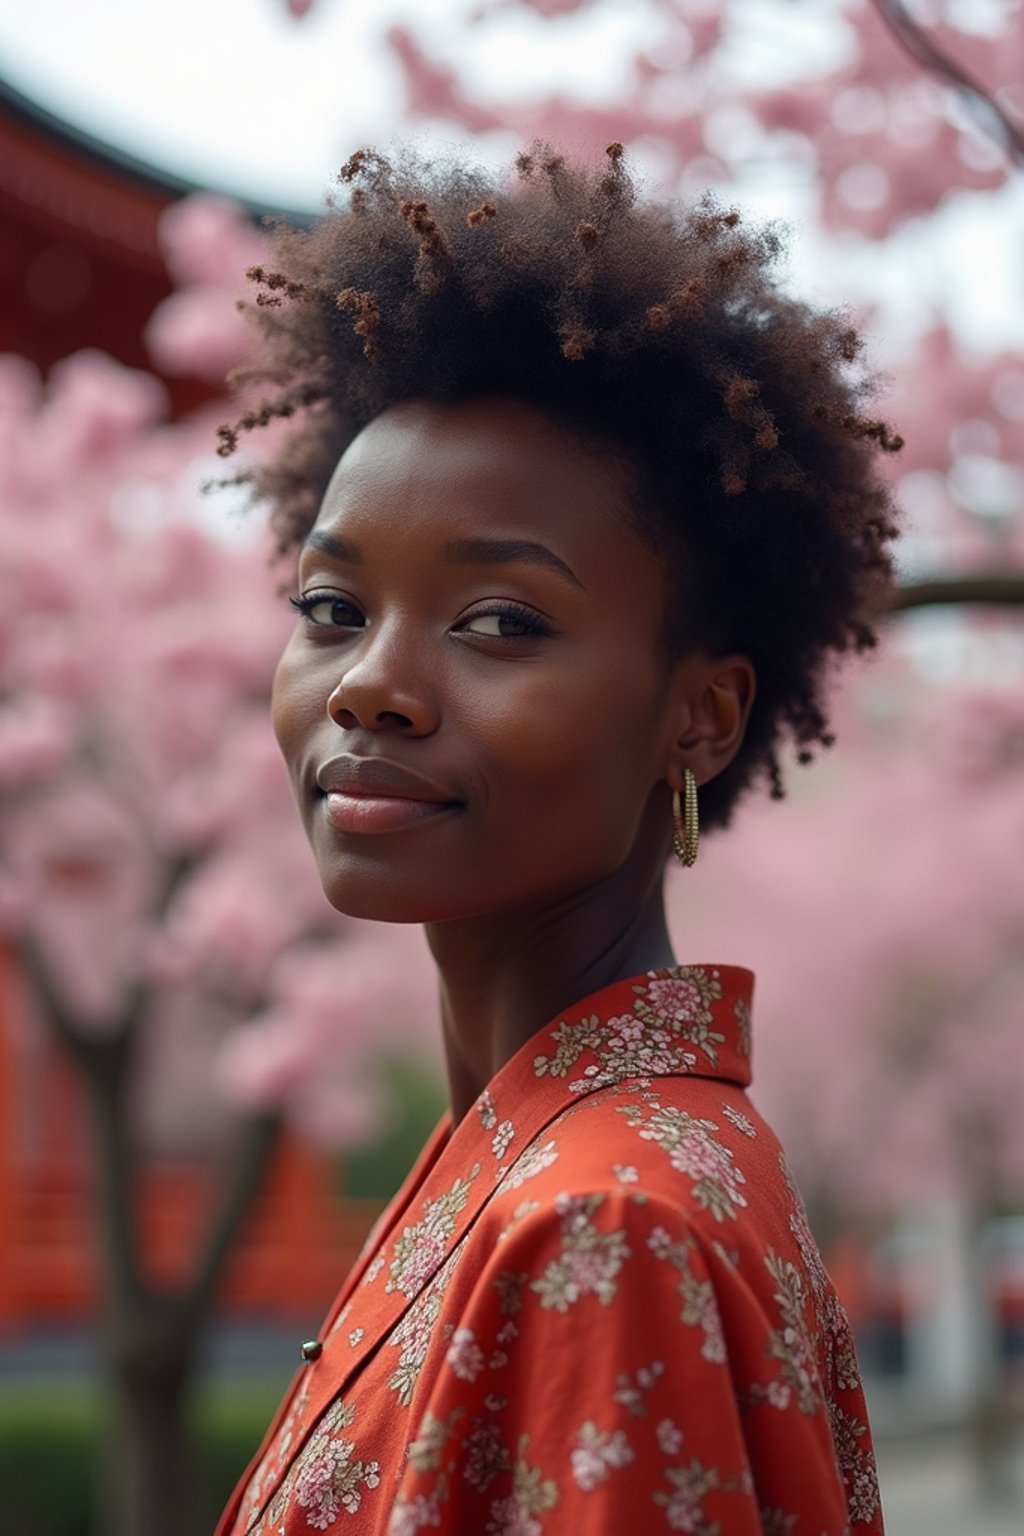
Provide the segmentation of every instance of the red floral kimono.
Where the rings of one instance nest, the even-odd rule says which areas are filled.
[[[302,1367],[265,1441],[218,1527],[218,1536],[302,1536],[327,1530],[340,1536],[616,1536],[622,1532],[684,1532],[699,1536],[856,1536],[883,1531],[871,1442],[850,1330],[821,1261],[779,1143],[749,1102],[751,974],[739,968],[690,966],[650,973],[598,991],[539,1032],[505,1065],[454,1132],[446,1115],[370,1239],[323,1326],[318,1357]]]

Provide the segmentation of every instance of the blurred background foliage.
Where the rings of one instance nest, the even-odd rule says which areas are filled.
[[[882,408],[907,440],[891,471],[908,518],[898,607],[886,621],[883,653],[836,686],[837,751],[790,774],[788,802],[753,801],[669,892],[680,958],[745,963],[758,971],[756,1097],[782,1133],[859,1334],[880,1434],[972,1422],[983,1483],[1006,1494],[1024,1390],[1024,813],[1024,217],[1024,5],[1014,0],[525,0],[219,0],[219,4],[38,1],[0,17],[0,259],[9,300],[0,331],[0,1211],[0,1460],[7,1492],[4,1535],[198,1536],[259,1438],[303,1335],[313,1331],[377,1211],[408,1169],[443,1106],[430,968],[418,934],[346,922],[324,905],[266,720],[270,671],[289,622],[258,518],[241,518],[227,493],[205,498],[226,373],[247,345],[234,303],[264,247],[263,212],[312,217],[334,168],[358,144],[411,136],[500,165],[537,133],[587,157],[619,138],[651,189],[686,197],[710,185],[749,214],[792,222],[787,282],[818,304],[850,304],[889,380]]]

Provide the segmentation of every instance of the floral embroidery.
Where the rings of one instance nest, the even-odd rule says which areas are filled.
[[[684,1438],[683,1433],[671,1419],[666,1418],[660,1421],[656,1429],[656,1437],[659,1448],[665,1456],[674,1456],[678,1454]]]
[[[788,1513],[778,1508],[765,1508],[760,1511],[763,1530],[763,1536],[791,1536],[796,1529],[797,1517],[795,1513]]]
[[[738,1043],[741,1054],[749,1060],[751,1053],[751,1011],[748,1001],[742,997],[738,997],[735,1002],[733,1010],[738,1032]]]
[[[637,1169],[631,1165],[623,1165],[615,1163],[612,1167],[612,1171],[620,1183],[625,1184],[637,1183],[639,1177]]]
[[[732,1152],[713,1138],[710,1133],[719,1129],[714,1121],[696,1118],[674,1105],[656,1106],[646,1120],[640,1105],[627,1105],[618,1110],[635,1126],[640,1125],[640,1139],[655,1141],[668,1155],[672,1166],[692,1179],[692,1196],[720,1222],[726,1218],[736,1220],[736,1206],[746,1206],[746,1200],[738,1187],[746,1182],[744,1175],[732,1162]]]
[[[704,1466],[699,1460],[695,1459],[688,1465],[665,1468],[665,1475],[674,1490],[670,1494],[657,1489],[653,1496],[654,1502],[664,1508],[667,1524],[670,1530],[686,1532],[690,1536],[719,1536],[720,1527],[718,1522],[709,1522],[706,1517],[705,1498],[708,1493],[722,1486],[718,1469]]]
[[[757,1131],[749,1117],[729,1104],[725,1104],[722,1111],[725,1117],[733,1126],[750,1139],[756,1139]]]
[[[257,1469],[246,1488],[243,1503],[248,1506],[248,1519],[249,1523],[256,1517],[273,1485],[276,1469],[285,1464],[296,1435],[300,1433],[309,1407],[309,1383],[307,1378],[300,1386],[279,1429],[268,1455]]]
[[[679,967],[667,974],[654,974],[635,987],[631,1012],[604,1019],[593,1013],[574,1025],[563,1021],[550,1034],[557,1048],[553,1057],[538,1055],[533,1059],[536,1076],[565,1077],[585,1053],[592,1053],[596,1059],[585,1067],[582,1077],[568,1083],[571,1092],[591,1091],[594,1087],[627,1079],[693,1071],[699,1059],[685,1044],[695,1045],[713,1066],[718,1062],[717,1047],[725,1043],[726,1036],[714,1028],[712,1005],[723,997],[719,974],[699,967]]]
[[[622,1430],[611,1433],[601,1432],[593,1422],[588,1420],[580,1428],[570,1457],[572,1473],[579,1487],[588,1493],[607,1479],[611,1470],[623,1467],[633,1461],[634,1454]]]
[[[515,1129],[512,1120],[505,1120],[497,1127],[491,1143],[493,1155],[499,1160],[503,1158],[515,1134]]]
[[[529,1276],[523,1272],[502,1271],[492,1283],[500,1298],[500,1311],[503,1316],[514,1316],[522,1309],[522,1293]]]
[[[484,1131],[492,1131],[497,1120],[494,1102],[490,1090],[485,1088],[477,1100],[477,1111]]]
[[[539,1208],[538,1202],[528,1199],[519,1202],[513,1211],[507,1224],[498,1234],[498,1242],[504,1242],[517,1226],[531,1214]]]
[[[456,1178],[450,1190],[427,1204],[422,1219],[414,1225],[406,1227],[396,1243],[388,1281],[384,1290],[391,1292],[397,1289],[409,1297],[414,1297],[444,1257],[448,1241],[455,1229],[457,1217],[466,1205],[472,1183],[480,1171],[480,1164],[475,1164],[466,1179]]]
[[[476,1420],[472,1429],[465,1442],[465,1457],[462,1474],[466,1482],[473,1488],[482,1493],[487,1491],[496,1476],[511,1470],[512,1462],[502,1440],[499,1426],[492,1420],[486,1421]]]
[[[414,1536],[421,1530],[440,1527],[441,1521],[441,1506],[447,1497],[447,1483],[441,1478],[430,1496],[417,1495],[409,1502],[395,1504],[389,1521],[388,1536]]]
[[[716,973],[697,967],[679,967],[672,975],[652,978],[646,985],[634,988],[638,999],[634,1007],[638,1015],[647,1025],[666,1020],[679,1028],[685,1038],[702,1050],[711,1064],[715,1065],[718,1059],[715,1047],[726,1043],[725,1035],[712,1029],[713,1017],[712,1004],[722,998],[721,983]]]
[[[446,1358],[447,1363],[455,1375],[461,1380],[474,1381],[484,1367],[485,1359],[484,1352],[476,1342],[473,1329],[464,1327],[455,1331]]]
[[[810,1228],[805,1208],[784,1154],[779,1154],[779,1167],[793,1201],[789,1225],[800,1252],[811,1286],[817,1323],[828,1350],[829,1375],[839,1389],[854,1389],[859,1383],[859,1374],[851,1329],[843,1307],[831,1284]]]
[[[486,1528],[487,1536],[541,1536],[543,1525],[533,1517],[554,1507],[558,1498],[557,1486],[553,1480],[543,1478],[539,1467],[532,1467],[525,1461],[525,1452],[529,1444],[529,1435],[522,1435],[519,1445],[519,1454],[513,1473],[513,1492],[508,1498],[495,1500],[491,1507],[491,1515]]]
[[[880,1511],[880,1498],[875,1463],[867,1449],[861,1443],[866,1435],[866,1425],[834,1404],[830,1408],[830,1421],[840,1469],[846,1487],[850,1516],[853,1523],[869,1524]]]
[[[542,1276],[532,1282],[531,1287],[540,1297],[542,1307],[564,1312],[586,1294],[594,1294],[605,1307],[613,1301],[616,1292],[615,1279],[630,1251],[623,1232],[602,1233],[593,1224],[591,1218],[604,1202],[603,1195],[575,1197],[560,1195],[556,1201],[556,1208],[561,1218],[563,1253],[560,1259],[551,1261]]]
[[[310,1529],[322,1531],[335,1524],[341,1514],[354,1515],[360,1510],[364,1490],[374,1490],[379,1485],[379,1463],[375,1461],[364,1462],[354,1457],[355,1443],[343,1438],[340,1432],[348,1427],[355,1415],[354,1409],[339,1401],[332,1406],[304,1452],[295,1485],[295,1503],[306,1512],[306,1524]]]
[[[443,1303],[444,1294],[463,1249],[457,1247],[408,1309],[389,1339],[390,1346],[400,1349],[399,1362],[387,1384],[396,1393],[403,1407],[408,1407],[428,1350]]]
[[[806,1329],[804,1282],[796,1266],[769,1249],[764,1262],[776,1285],[775,1300],[779,1307],[782,1326],[771,1333],[770,1354],[780,1365],[779,1379],[766,1388],[752,1388],[752,1401],[765,1399],[775,1407],[784,1409],[788,1406],[790,1389],[794,1392],[800,1413],[814,1414],[820,1405],[818,1374],[812,1345]]]
[[[726,1350],[721,1320],[711,1280],[698,1280],[691,1267],[690,1256],[696,1249],[696,1244],[688,1237],[674,1243],[663,1228],[655,1227],[649,1239],[649,1247],[657,1259],[668,1261],[679,1273],[678,1289],[683,1301],[680,1318],[685,1325],[700,1328],[705,1333],[700,1355],[710,1363],[720,1364],[726,1361]]]
[[[613,1400],[627,1409],[632,1416],[644,1416],[647,1412],[647,1398],[665,1372],[664,1362],[656,1359],[649,1366],[638,1368],[631,1381],[627,1374],[619,1374]]]
[[[555,1140],[550,1140],[544,1144],[536,1143],[527,1146],[502,1179],[499,1187],[504,1191],[517,1189],[525,1182],[541,1173],[556,1161],[558,1154]]]
[[[446,1420],[439,1420],[428,1411],[424,1415],[417,1435],[407,1448],[407,1458],[419,1473],[436,1471],[440,1467],[443,1448],[453,1433],[456,1424],[463,1414],[463,1410],[457,1407]]]

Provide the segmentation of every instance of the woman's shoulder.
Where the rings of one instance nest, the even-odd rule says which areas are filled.
[[[625,1221],[634,1219],[631,1213],[662,1211],[697,1238],[742,1249],[792,1239],[799,1199],[779,1142],[742,1090],[722,1080],[674,1077],[619,1083],[572,1103],[515,1156],[510,1143],[489,1208],[488,1228],[501,1233],[530,1215],[532,1226],[541,1220],[557,1223],[568,1202],[587,1201],[592,1209],[621,1210]]]
[[[644,1315],[673,1306],[706,1330],[709,1349],[719,1350],[722,1329],[741,1347],[756,1338],[758,1349],[780,1352],[791,1335],[816,1363],[821,1380],[834,1384],[858,1379],[849,1325],[827,1273],[780,1142],[740,1088],[723,1080],[672,1078],[622,1083],[581,1100],[552,1121],[504,1170],[476,1228],[476,1269],[484,1289],[525,1287],[541,1297],[541,1305],[562,1312],[591,1295],[606,1306],[615,1300]]]

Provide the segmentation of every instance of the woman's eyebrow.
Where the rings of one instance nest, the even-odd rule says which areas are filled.
[[[354,564],[363,564],[363,556],[357,545],[351,540],[333,535],[321,530],[314,528],[305,539],[302,548],[316,550],[338,561]]]
[[[539,565],[555,571],[584,591],[583,585],[569,566],[558,556],[543,544],[527,540],[466,538],[447,542],[442,549],[442,561],[451,564],[507,564],[518,563]]]

